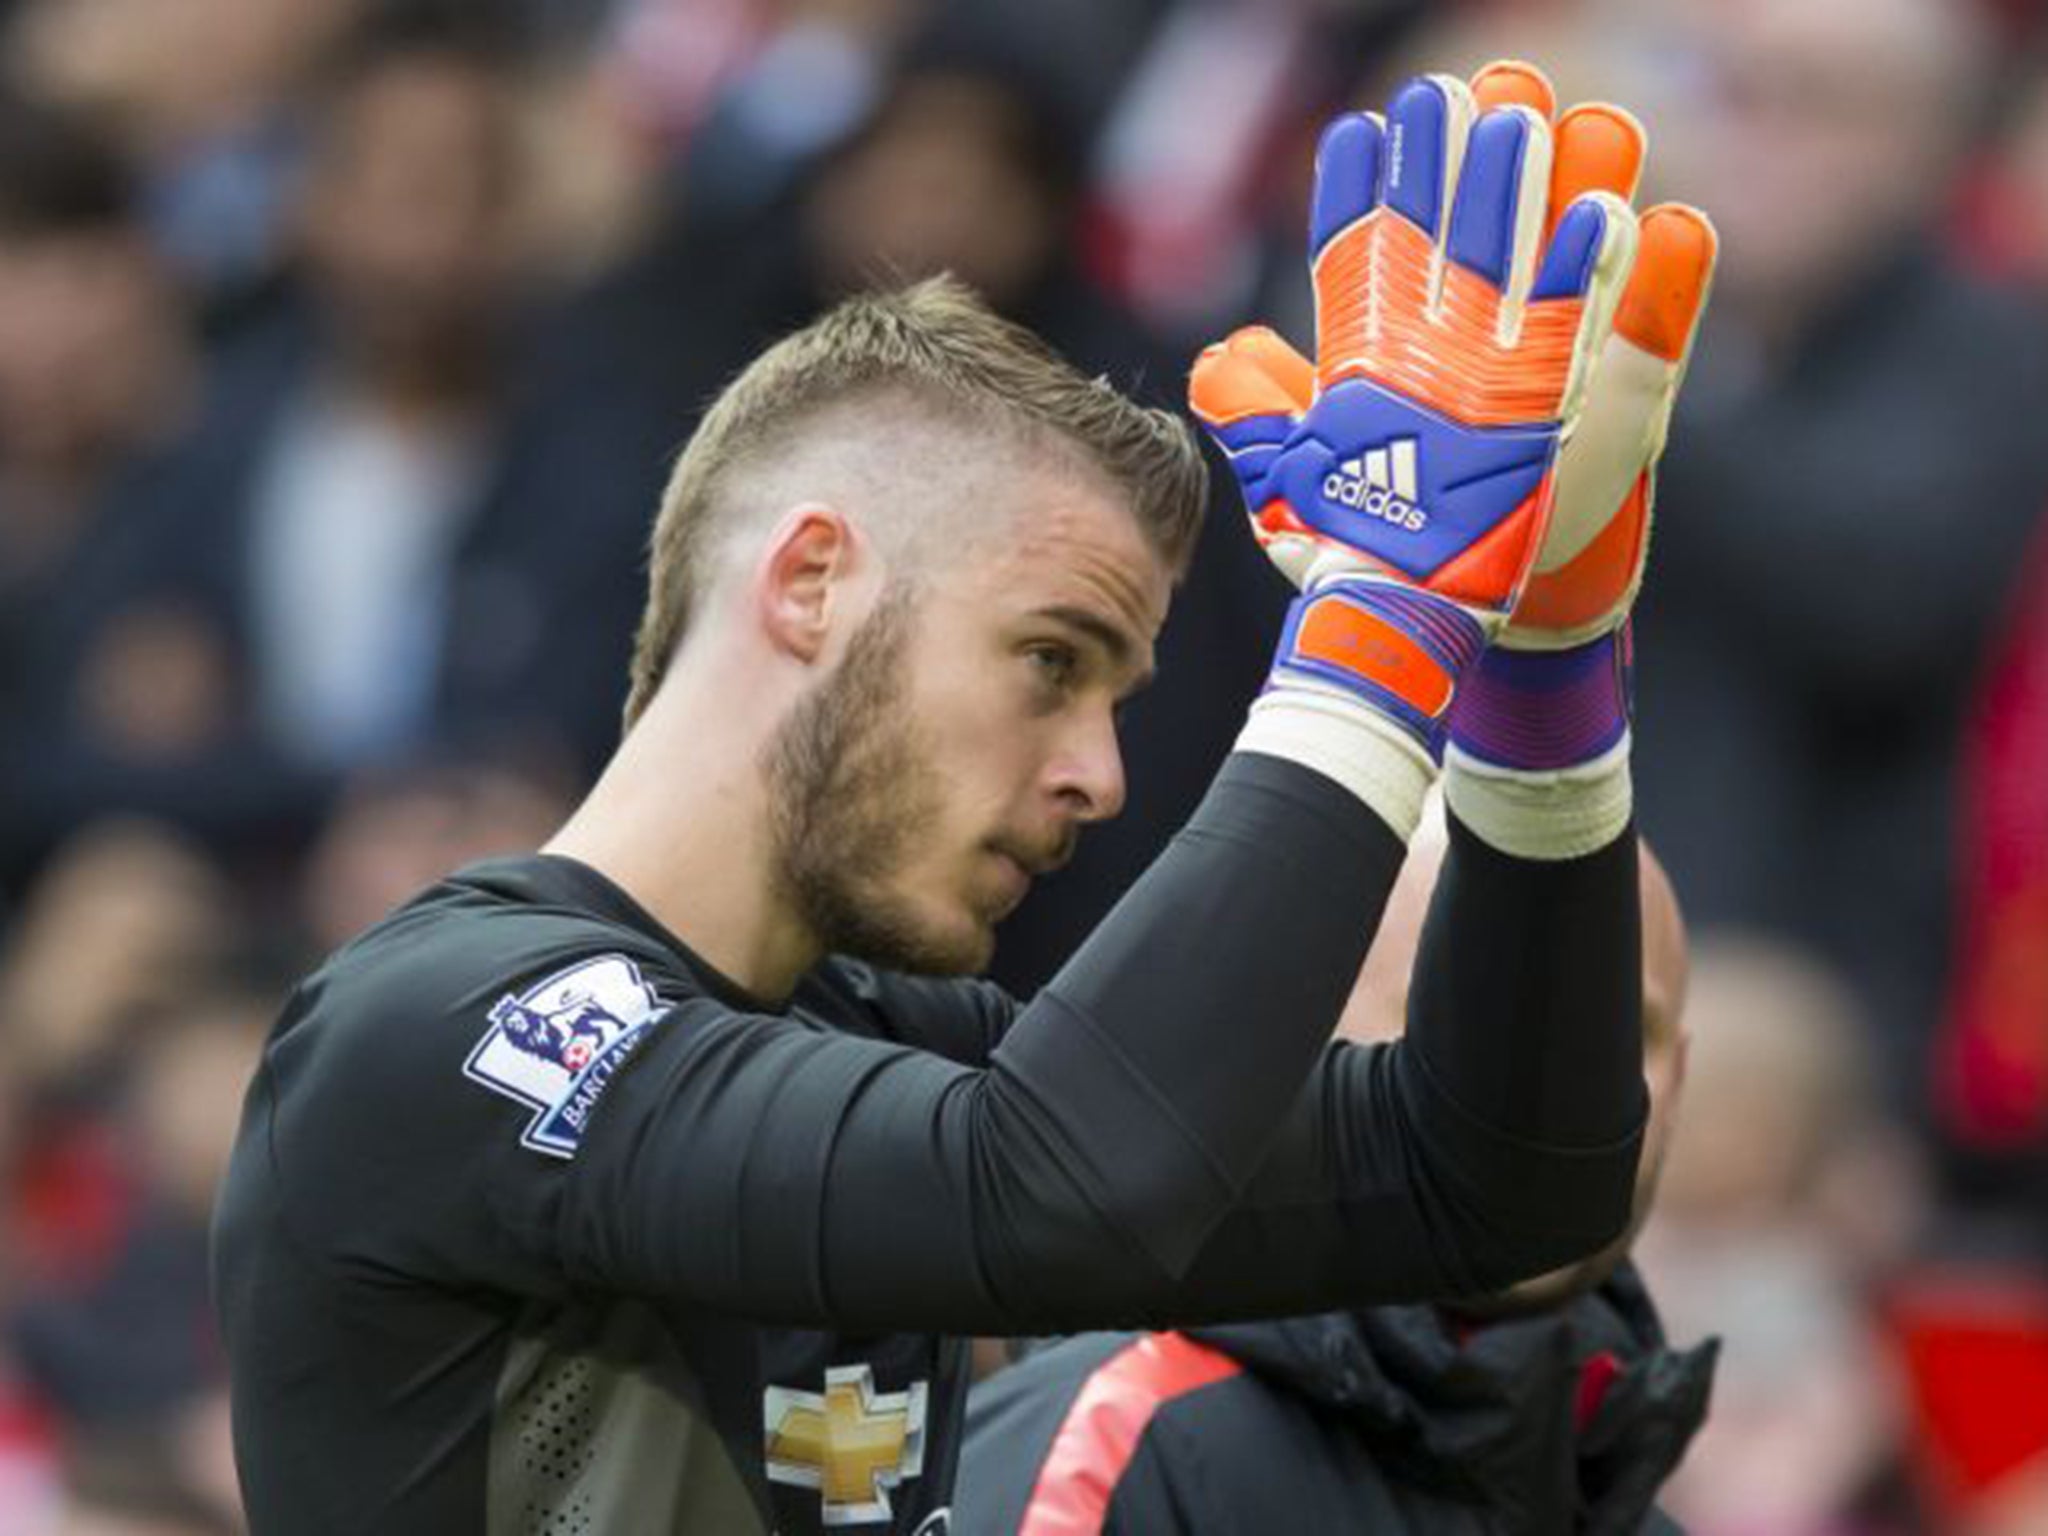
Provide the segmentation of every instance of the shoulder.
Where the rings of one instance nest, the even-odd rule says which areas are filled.
[[[623,1067],[657,1049],[691,1012],[719,1008],[673,952],[618,918],[532,887],[517,860],[478,867],[434,886],[339,951],[295,990],[266,1048],[242,1136],[262,1152],[240,1157],[242,1202],[322,1214],[293,1228],[312,1249],[414,1274],[505,1276],[550,1253],[560,1187],[596,1107]]]
[[[266,1051],[266,1068],[276,1082],[282,1130],[337,1129],[372,1112],[383,1125],[433,1126],[450,1097],[481,1086],[529,1108],[552,1102],[592,1057],[704,994],[680,959],[649,936],[603,913],[540,898],[522,882],[521,860],[475,867],[432,887],[337,952],[296,989]]]
[[[473,867],[430,888],[335,953],[303,985],[312,1015],[365,1028],[383,1024],[410,1029],[424,1020],[447,1014],[487,1016],[502,994],[528,992],[575,971],[595,984],[614,971],[670,996],[701,991],[677,956],[649,936],[603,913],[537,897],[519,881],[519,860]]]

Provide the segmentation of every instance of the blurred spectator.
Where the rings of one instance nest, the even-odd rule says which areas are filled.
[[[0,959],[0,1038],[5,1040],[4,1209],[0,1209],[0,1378],[16,1378],[0,1416],[0,1465],[11,1487],[0,1495],[0,1530],[129,1530],[113,1520],[168,1518],[177,1532],[233,1531],[233,1473],[218,1429],[220,1378],[206,1297],[206,1222],[240,1101],[276,1000],[236,977],[247,917],[216,870],[173,836],[141,823],[100,826],[61,850],[33,891]]]
[[[363,0],[183,0],[170,7],[153,0],[22,0],[4,36],[11,68],[38,91],[91,111],[114,126],[146,181],[149,226],[157,243],[189,283],[214,300],[233,300],[270,276],[281,258],[298,156],[296,97],[317,61]]]
[[[884,90],[904,37],[931,7],[930,0],[801,0],[780,6],[642,0],[629,7],[622,57],[645,88],[642,95],[683,143],[684,179],[691,217],[728,222],[757,215],[783,198],[802,175],[865,120]],[[721,37],[720,21],[726,48],[716,53],[706,42]],[[675,67],[686,60],[696,65],[685,73]]]
[[[207,1225],[246,1087],[277,1002],[269,994],[216,988],[195,994],[139,1023],[138,1040],[105,1123],[117,1129],[125,1207],[103,1252],[90,1264],[73,1263],[22,1288],[9,1328],[17,1354],[46,1396],[77,1426],[124,1431],[170,1422],[222,1384],[207,1302]]]
[[[1953,988],[1936,1063],[1954,1192],[1974,1204],[2018,1212],[2031,1224],[2035,1254],[2048,1261],[2048,522],[2044,522],[2024,571],[2020,590],[1974,701],[1962,799],[1961,918]]]
[[[203,418],[134,491],[125,545],[100,552],[94,573],[64,594],[66,621],[42,662],[44,730],[31,757],[33,820],[45,838],[109,805],[135,805],[199,831],[220,848],[292,846],[336,776],[410,750],[431,736],[452,593],[499,467],[518,298],[515,199],[519,186],[512,69],[492,29],[425,13],[372,26],[332,66],[312,140],[309,179],[298,211],[299,283],[292,301],[238,341],[217,365]]]
[[[341,65],[315,145],[299,230],[309,313],[287,352],[260,365],[268,413],[242,422],[247,504],[235,535],[249,567],[243,613],[255,662],[255,707],[275,737],[304,760],[346,768],[418,737],[429,698],[449,566],[490,474],[497,378],[516,269],[509,239],[517,178],[510,83],[502,62],[469,36],[400,30],[371,37]]]
[[[1424,0],[1381,0],[1367,7],[1316,0],[1207,0],[1166,7],[1106,119],[1094,159],[1088,222],[1088,255],[1113,290],[1178,346],[1198,348],[1236,324],[1262,285],[1271,285],[1285,302],[1262,293],[1257,317],[1308,345],[1301,238],[1315,133],[1365,73],[1388,61],[1394,45],[1429,9]],[[1432,56],[1423,68],[1451,68],[1442,58]]]
[[[521,226],[513,243],[528,256],[537,282],[556,292],[588,283],[620,264],[649,240],[664,189],[662,149],[655,135],[639,120],[612,54],[599,38],[571,37],[531,56],[517,104],[522,126],[526,184],[521,197]]]
[[[1913,1163],[1876,1094],[1862,1021],[1850,995],[1835,977],[1800,952],[1770,941],[1721,938],[1695,948],[1689,1008],[1692,1038],[1685,1108],[1666,1159],[1660,1203],[1636,1252],[1675,1335],[1715,1332],[1725,1341],[1712,1412],[1685,1465],[1666,1491],[1667,1508],[1694,1536],[1841,1536],[1912,1529],[1897,1496],[1904,1402],[1873,1311],[1876,1287],[1902,1257],[1920,1221]]]
[[[53,860],[11,928],[0,961],[0,1033],[4,1033],[7,1076],[19,1094],[32,1098],[66,1094],[72,1085],[96,1078],[125,1044],[133,1019],[177,1001],[219,966],[237,945],[241,914],[233,892],[212,865],[178,837],[145,823],[103,823],[73,841]]]
[[[25,813],[16,765],[40,748],[36,732],[20,730],[44,685],[42,645],[69,595],[127,530],[112,506],[140,472],[138,461],[186,418],[194,365],[180,307],[138,224],[129,175],[109,142],[74,114],[22,101],[0,101],[0,715],[15,724],[0,751],[0,887],[4,887],[8,847],[22,842]],[[175,682],[159,664],[144,712],[160,723],[196,701],[179,701]]]
[[[2028,531],[2048,498],[2048,446],[2031,408],[2048,397],[2048,346],[2029,306],[1964,278],[1945,251],[1939,221],[1990,75],[1979,13],[1952,0],[1678,0],[1671,31],[1644,33],[1639,52],[1665,90],[1652,106],[1652,178],[1711,210],[1724,238],[1718,287],[1660,483],[1655,568],[1639,613],[1641,714],[1637,764],[1643,817],[1700,920],[1759,924],[1811,943],[1846,973],[1881,1039],[1884,1083],[1897,1102],[1925,1112],[1924,1063],[1947,967],[1959,743],[1967,697]]]
[[[496,760],[450,758],[362,779],[345,792],[306,861],[301,902],[310,950],[330,952],[447,872],[484,857],[536,850],[556,831],[573,807],[572,781],[565,764],[546,767],[516,764],[503,755]]]
[[[31,102],[0,100],[0,505],[0,587],[6,612],[62,577],[64,565],[88,529],[105,477],[138,447],[159,437],[180,419],[192,361],[165,279],[134,222],[133,187],[113,148],[86,120]]]

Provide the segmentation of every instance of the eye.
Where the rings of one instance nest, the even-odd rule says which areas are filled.
[[[1042,683],[1055,691],[1064,691],[1074,684],[1080,668],[1080,658],[1072,647],[1054,642],[1042,642],[1029,647],[1026,654]]]

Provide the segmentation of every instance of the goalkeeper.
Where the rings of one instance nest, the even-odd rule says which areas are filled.
[[[1476,115],[1466,86],[1434,77],[1331,131],[1318,166],[1316,386],[1269,339],[1242,338],[1197,369],[1195,404],[1232,448],[1274,560],[1303,586],[1262,698],[1198,815],[1044,993],[1024,1008],[974,980],[1000,919],[1123,794],[1113,711],[1139,685],[1200,513],[1201,469],[1184,428],[1078,376],[949,282],[852,301],[764,354],[720,398],[682,455],[660,511],[625,738],[594,791],[543,853],[461,870],[343,949],[294,992],[251,1089],[216,1228],[217,1295],[232,1368],[237,1456],[255,1532],[946,1530],[967,1374],[964,1335],[1270,1315],[1492,1287],[1597,1249],[1626,1221],[1642,1119],[1638,918],[1618,631],[1640,560],[1644,473],[1677,370],[1605,357],[1616,316],[1671,309],[1629,285],[1637,219],[1609,189],[1572,200],[1546,236],[1553,158],[1548,120],[1521,106]],[[1378,1053],[1326,1045],[1448,745],[1452,841],[1404,1044]],[[1607,427],[1581,470],[1634,486],[1595,528],[1550,516],[1612,376],[1636,438]]]

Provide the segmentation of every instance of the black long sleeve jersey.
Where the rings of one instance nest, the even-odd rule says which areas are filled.
[[[252,1086],[216,1222],[216,1297],[231,1364],[237,1458],[255,1532],[571,1536],[575,1533],[945,1532],[968,1375],[962,1336],[1271,1316],[1490,1287],[1598,1246],[1625,1221],[1640,1129],[1639,965],[1633,835],[1586,859],[1536,865],[1498,855],[1454,826],[1401,1045],[1371,1050],[1325,1044],[1402,858],[1400,842],[1349,793],[1293,763],[1234,756],[1199,813],[1050,987],[1023,1009],[984,982],[911,978],[831,959],[775,1004],[737,990],[595,870],[547,855],[477,864],[433,888],[334,956],[292,994]]]

